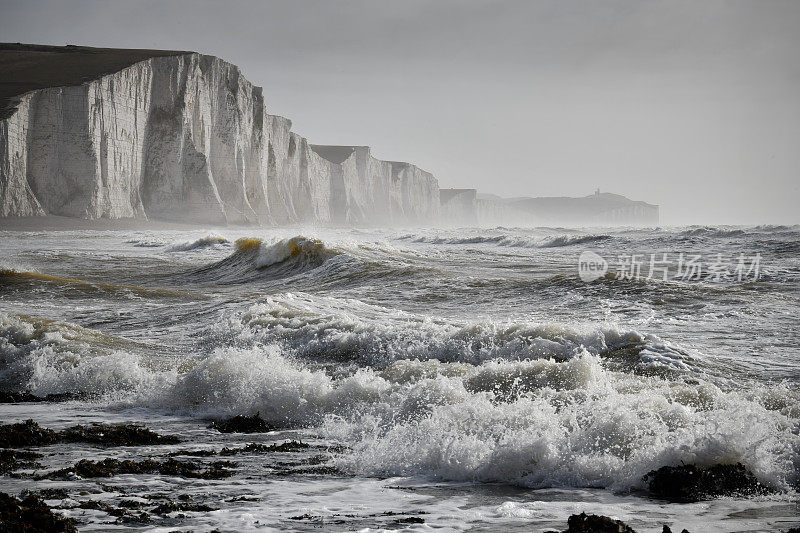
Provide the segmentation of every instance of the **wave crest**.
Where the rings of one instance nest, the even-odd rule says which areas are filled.
[[[554,237],[539,237],[503,234],[499,235],[477,235],[466,237],[449,237],[418,235],[409,234],[399,237],[399,239],[417,243],[457,245],[474,244],[494,244],[498,246],[517,248],[541,248],[560,247],[603,241],[614,238],[610,235],[561,235]]]
[[[213,233],[192,241],[172,244],[166,248],[167,251],[174,252],[180,252],[189,251],[221,245],[229,243],[228,239],[220,235]]]
[[[313,426],[327,438],[347,443],[349,448],[335,459],[341,468],[356,475],[419,475],[447,480],[500,482],[532,487],[605,487],[623,490],[640,485],[643,474],[664,464],[742,462],[766,482],[783,487],[795,482],[800,438],[793,429],[798,425],[798,391],[786,386],[726,391],[696,376],[686,380],[642,376],[610,370],[605,359],[578,346],[569,359],[507,360],[497,359],[476,364],[407,358],[394,361],[384,369],[338,367],[332,371],[298,357],[296,351],[274,343],[255,343],[250,347],[221,346],[202,358],[177,361],[173,369],[160,370],[149,367],[142,358],[106,345],[93,354],[86,347],[108,342],[101,334],[73,325],[0,316],[0,369],[17,360],[31,372],[28,383],[34,393],[83,392],[103,393],[107,402],[207,415],[253,414],[258,411],[273,424],[291,427]]]
[[[222,283],[238,283],[261,279],[279,279],[299,274],[318,267],[331,258],[340,255],[339,251],[330,248],[321,240],[298,236],[266,244],[262,239],[253,237],[243,237],[235,241],[235,252],[222,260],[197,270],[192,273],[203,278],[203,281],[212,281]]]
[[[368,304],[358,300],[313,296],[303,293],[288,293],[267,298],[264,302],[252,305],[246,312],[219,326],[221,335],[234,331],[243,339],[267,343],[278,343],[305,359],[313,361],[356,361],[360,364],[383,368],[397,360],[411,358],[475,364],[492,359],[520,360],[549,359],[565,361],[586,350],[591,354],[629,360],[629,366],[670,368],[679,371],[689,369],[688,358],[682,351],[651,335],[622,330],[611,324],[600,327],[571,327],[553,324],[521,323],[467,322],[438,319]],[[639,358],[639,352],[648,356]]]

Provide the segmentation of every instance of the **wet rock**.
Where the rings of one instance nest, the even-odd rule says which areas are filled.
[[[60,437],[63,442],[80,442],[108,446],[128,446],[176,444],[181,440],[175,435],[160,435],[139,424],[118,424],[114,425],[102,424],[92,424],[87,426],[81,425],[73,426],[61,432]]]
[[[258,497],[254,496],[236,496],[223,501],[230,503],[241,502],[257,502],[262,500]]]
[[[203,450],[197,450],[181,449],[168,454],[169,457],[185,456],[194,457],[205,457],[214,456],[218,453],[214,450],[209,449]]]
[[[131,523],[135,524],[148,523],[152,520],[147,512],[142,511],[138,512],[132,512],[129,507],[122,506],[122,501],[119,508],[108,503],[95,500],[88,500],[80,503],[76,508],[84,509],[99,510],[111,516],[117,517],[115,523],[120,524],[126,524]]]
[[[212,422],[208,427],[212,429],[216,429],[223,433],[256,433],[272,431],[276,429],[268,423],[261,417],[259,411],[255,415],[251,416],[238,415],[225,420]]]
[[[125,474],[158,474],[200,479],[220,479],[233,475],[232,467],[236,464],[228,461],[218,461],[210,464],[207,469],[203,469],[204,465],[200,463],[176,460],[171,458],[164,461],[146,460],[139,461],[121,460],[110,458],[101,461],[81,460],[72,467],[55,471],[39,477],[38,479],[69,479],[75,475],[86,478],[108,477]]]
[[[107,503],[95,500],[88,500],[79,503],[77,507],[81,509],[98,510],[102,511],[112,516],[118,517],[122,516],[127,512],[123,509],[119,509],[115,508]]]
[[[208,512],[218,510],[216,509],[204,504],[197,504],[193,503],[168,501],[168,502],[159,505],[152,509],[152,512],[156,514],[166,515],[175,512]]]
[[[662,533],[673,533],[671,529],[666,525],[664,525],[662,531]],[[683,533],[690,533],[685,529],[684,529],[680,532]]]
[[[151,518],[148,513],[143,511],[138,513],[128,513],[124,514],[118,518],[115,522],[117,524],[142,524],[151,522]]]
[[[105,424],[77,425],[59,432],[40,426],[31,419],[21,423],[0,425],[0,447],[13,448],[50,445],[60,443],[75,443],[82,442],[99,445],[110,446],[131,446],[165,444],[176,444],[181,440],[173,435],[160,435],[140,425],[134,424],[119,424],[113,425]]]
[[[32,491],[24,491],[21,496],[23,498],[32,495],[44,500],[61,500],[65,499],[70,495],[66,489],[58,488],[46,488],[34,492]]]
[[[310,449],[308,448],[327,449],[323,446],[314,446],[298,441],[288,441],[278,444],[273,444],[249,443],[243,446],[229,448],[225,447],[218,452],[212,449],[181,449],[166,454],[170,457],[209,457],[217,455],[224,456],[230,456],[242,454],[290,453]]]
[[[286,464],[278,465],[280,468],[273,471],[273,475],[278,476],[292,476],[296,475],[315,476],[334,476],[343,475],[342,471],[336,467],[332,466],[304,466],[299,463],[295,464],[287,465]]]
[[[413,517],[400,518],[393,521],[393,524],[401,525],[406,524],[420,524],[425,523],[424,519],[419,517],[415,517],[411,516]]]
[[[0,391],[0,403],[21,403],[44,402],[62,402],[71,400],[76,398],[76,395],[71,393],[49,394],[43,397],[34,395],[27,391],[22,392],[4,391]]]
[[[77,530],[71,520],[54,513],[45,503],[35,496],[30,495],[21,500],[4,493],[0,493],[0,533],[12,532],[27,533],[76,533]]]
[[[36,460],[43,457],[43,455],[35,452],[21,450],[5,449],[0,449],[0,474],[7,474],[22,468],[37,468],[41,466]]]
[[[41,427],[31,419],[21,423],[7,424],[0,425],[0,447],[9,448],[14,448],[34,446],[43,446],[57,443],[59,439],[58,435],[55,431]]]
[[[311,448],[311,445],[296,441],[288,441],[280,444],[274,444],[268,445],[256,443],[250,443],[244,446],[236,448],[224,448],[218,453],[222,456],[229,456],[244,453],[282,453],[295,452]]]
[[[563,533],[636,533],[635,530],[623,522],[605,516],[593,515],[588,515],[584,512],[579,515],[573,515],[568,518],[568,529]]]
[[[0,403],[13,403],[34,402],[38,402],[43,400],[42,398],[34,395],[26,391],[24,392],[0,391]]]
[[[753,474],[741,463],[735,464],[720,464],[709,467],[699,467],[695,465],[666,466],[650,472],[644,476],[644,482],[649,480],[648,488],[655,496],[674,501],[688,502],[723,496],[764,494],[771,492],[769,488],[760,483]]]
[[[136,500],[131,500],[121,500],[118,505],[121,507],[128,509],[141,509],[148,505],[147,503]]]

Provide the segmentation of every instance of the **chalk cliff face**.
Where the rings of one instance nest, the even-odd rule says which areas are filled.
[[[425,223],[438,217],[439,191],[435,177],[408,163],[381,161],[371,156],[369,147],[330,147],[314,145],[291,131],[291,120],[267,113],[261,90],[246,80],[236,66],[214,57],[190,53],[149,58],[79,85],[38,89],[20,96],[15,112],[0,122],[0,216],[58,215],[90,219],[127,217],[206,223],[292,224],[301,222],[344,224]]]

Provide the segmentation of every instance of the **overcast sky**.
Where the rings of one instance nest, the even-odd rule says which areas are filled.
[[[263,87],[270,112],[292,118],[295,131],[320,144],[367,144],[379,158],[412,162],[436,175],[442,187],[469,187],[504,196],[588,195],[596,188],[661,205],[663,223],[800,223],[800,0],[699,1],[561,0],[479,1],[451,0],[229,1],[0,1],[0,41],[192,50],[219,56],[240,66],[250,82]]]

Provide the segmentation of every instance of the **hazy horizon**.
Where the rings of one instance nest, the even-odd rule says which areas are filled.
[[[342,2],[237,2],[222,5],[196,2],[1,2],[0,41],[46,44],[191,50],[220,57],[239,66],[250,82],[263,87],[269,112],[291,118],[296,131],[313,143],[370,145],[378,158],[408,161],[434,173],[442,187],[478,188],[479,192],[504,196],[586,196],[597,188],[660,205],[662,224],[726,224],[799,223],[796,206],[800,197],[800,67],[795,56],[800,48],[800,2],[781,1],[635,2],[630,1],[396,2],[350,0]]]

